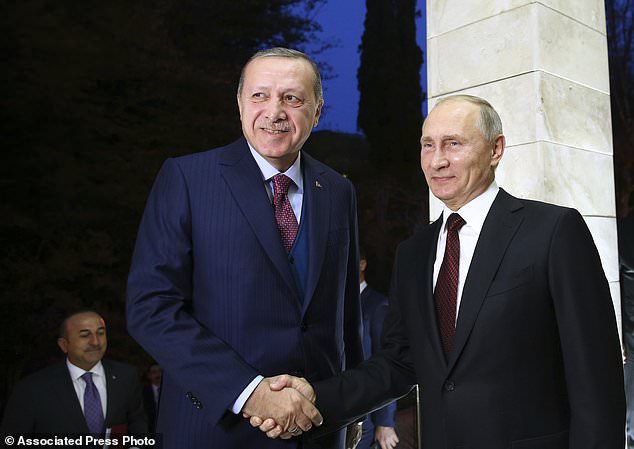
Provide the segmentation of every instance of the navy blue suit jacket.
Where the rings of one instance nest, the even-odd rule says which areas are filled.
[[[378,353],[381,347],[380,339],[387,310],[388,300],[386,296],[367,285],[360,296],[363,316],[363,339],[364,359],[370,358],[372,354]],[[395,427],[396,402],[394,402],[372,413],[370,417],[371,423],[366,420],[364,423],[364,432],[366,426],[371,426],[373,433],[376,426]]]
[[[241,139],[229,146],[166,161],[156,179],[141,222],[129,277],[127,311],[129,331],[164,369],[157,432],[163,435],[165,448],[285,448],[297,446],[297,441],[271,440],[230,409],[237,397],[256,375],[270,376],[285,373],[303,376],[312,381],[327,378],[362,360],[360,305],[359,301],[356,208],[354,189],[348,180],[304,153],[301,158],[304,181],[303,207],[311,221],[308,228],[309,265],[305,292],[299,292],[275,224],[273,211],[261,174],[245,140]],[[341,448],[342,435],[335,435],[310,444],[323,448]]]

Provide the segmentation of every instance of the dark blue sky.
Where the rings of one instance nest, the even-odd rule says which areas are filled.
[[[336,47],[317,56],[318,61],[326,61],[332,66],[334,78],[323,80],[326,108],[317,130],[322,130],[326,129],[351,133],[358,133],[356,125],[359,95],[356,76],[360,57],[358,50],[361,40],[365,15],[365,0],[347,0],[343,1],[329,0],[317,13],[315,18],[322,26],[323,30],[321,34],[323,41],[337,43]],[[424,42],[425,36],[424,0],[417,0],[417,8],[423,12],[416,25],[417,29],[417,40],[426,58]],[[421,74],[421,81],[424,91],[426,91],[426,68],[423,63]]]

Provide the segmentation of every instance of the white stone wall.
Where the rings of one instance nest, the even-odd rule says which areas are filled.
[[[514,195],[577,208],[582,213],[594,237],[610,286],[620,326],[620,295],[618,279],[618,254],[616,229],[608,64],[604,0],[543,0],[539,2],[523,0],[427,0],[427,55],[429,108],[442,96],[458,93],[478,95],[490,101],[501,116],[507,141],[507,148],[496,177],[499,185]],[[431,196],[430,219],[437,217],[441,210],[439,201]]]

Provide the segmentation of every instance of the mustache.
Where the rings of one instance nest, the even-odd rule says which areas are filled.
[[[276,131],[280,131],[284,132],[292,130],[289,122],[285,120],[279,120],[275,121],[269,120],[261,120],[256,123],[256,127]]]

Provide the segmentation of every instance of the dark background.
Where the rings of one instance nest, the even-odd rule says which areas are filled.
[[[257,49],[278,45],[306,49],[308,45],[327,76],[336,76],[336,69],[320,58],[320,49],[334,44],[319,34],[319,25],[309,17],[325,0],[189,0],[135,1],[4,0],[0,6],[4,87],[0,134],[3,138],[0,172],[2,203],[0,270],[1,282],[0,407],[15,380],[61,356],[55,344],[57,327],[66,311],[86,306],[100,311],[108,323],[109,343],[108,356],[144,366],[150,359],[127,335],[124,316],[125,286],[137,226],[153,179],[164,159],[227,144],[241,135],[235,93],[240,67]],[[386,292],[396,244],[427,221],[427,193],[418,163],[422,100],[419,73],[424,54],[415,43],[415,0],[390,1],[368,0],[358,79],[360,95],[358,122],[361,134],[314,132],[304,149],[350,178],[358,189],[361,241],[370,259],[368,277],[373,285]],[[632,74],[632,24],[630,6],[623,0],[607,0],[618,215],[623,217],[633,208],[627,204],[634,185]]]

